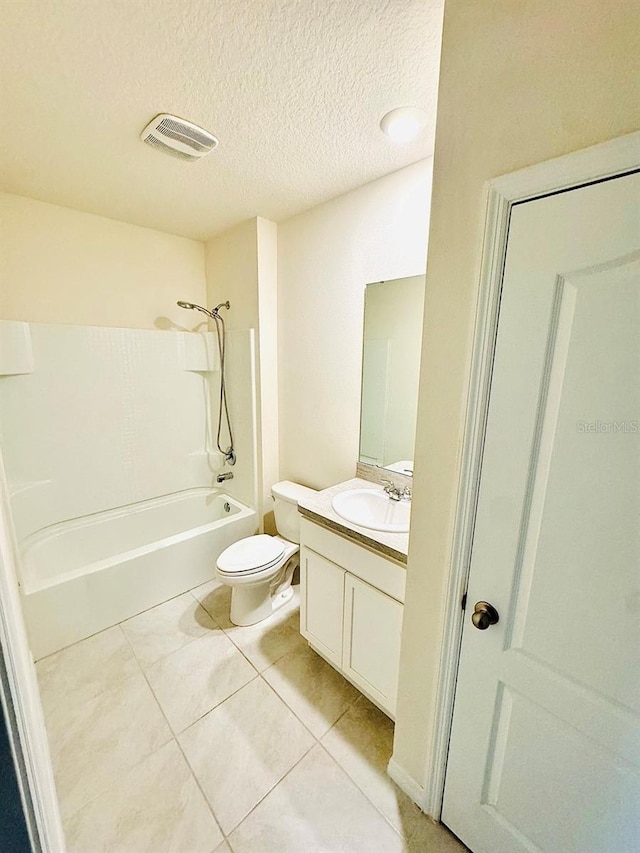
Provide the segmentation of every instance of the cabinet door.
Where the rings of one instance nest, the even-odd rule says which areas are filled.
[[[340,668],[342,661],[342,650],[345,570],[315,553],[303,547],[301,551],[301,634],[330,661]]]
[[[400,603],[354,576],[347,574],[345,581],[345,614],[343,668],[348,677],[392,716],[395,716],[402,622],[404,608]]]

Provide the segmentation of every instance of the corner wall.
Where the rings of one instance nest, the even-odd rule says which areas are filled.
[[[253,481],[255,485],[252,505],[256,505],[261,522],[267,531],[273,533],[272,506],[269,500],[271,487],[279,478],[277,400],[278,396],[277,340],[277,226],[272,222],[259,217],[243,222],[208,241],[205,248],[208,305],[212,306],[230,300],[230,310],[221,309],[226,328],[231,332],[255,329],[253,374],[255,378],[255,398],[251,409],[237,408],[233,430],[244,430],[251,416],[255,418],[254,461]],[[240,464],[248,460],[239,460],[233,471],[235,479],[240,472]],[[235,482],[228,483],[230,493],[234,494]],[[237,495],[247,502],[245,484],[243,495]]]
[[[499,0],[487,4],[448,0],[445,6],[426,293],[413,506],[394,761],[418,787],[426,783],[428,753],[433,735],[433,716],[443,628],[443,597],[449,568],[476,298],[478,261],[483,228],[483,185],[488,179],[622,135],[638,128],[640,6],[632,0],[542,0],[528,4]]]
[[[431,160],[427,159],[375,181],[281,223],[278,228],[278,367],[280,383],[280,476],[319,489],[354,476],[358,456],[364,296],[366,283],[424,274],[431,185]]]
[[[0,193],[0,318],[36,322],[140,328],[194,328],[194,316],[175,306],[178,299],[201,303],[206,299],[204,243],[7,193]]]

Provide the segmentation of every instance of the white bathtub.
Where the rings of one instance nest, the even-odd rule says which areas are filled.
[[[29,536],[21,544],[21,589],[32,654],[38,659],[214,578],[216,559],[223,549],[236,540],[257,532],[257,513],[229,496],[202,487],[47,527]]]

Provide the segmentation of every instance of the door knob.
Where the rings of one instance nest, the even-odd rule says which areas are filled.
[[[490,603],[483,601],[477,601],[474,607],[474,611],[471,618],[474,626],[480,630],[485,630],[492,625],[496,624],[499,620],[499,615],[496,609]]]

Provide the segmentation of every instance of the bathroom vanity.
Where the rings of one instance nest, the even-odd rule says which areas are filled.
[[[298,504],[301,517],[300,563],[301,567],[301,632],[312,647],[390,717],[395,719],[400,646],[404,604],[408,534],[367,529],[347,522],[333,510],[331,503],[336,494],[353,489],[381,489],[376,484],[360,479],[354,479],[322,491]]]

